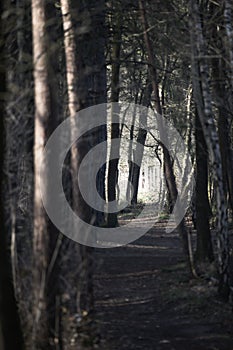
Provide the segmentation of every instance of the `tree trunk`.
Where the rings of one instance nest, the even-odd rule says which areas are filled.
[[[196,194],[195,198],[196,212],[197,244],[195,257],[198,263],[209,261],[213,261],[213,251],[209,223],[210,212],[210,208],[208,196],[208,155],[207,148],[204,137],[201,125],[197,111],[196,110],[195,117],[195,129],[196,151]]]
[[[230,207],[233,215],[233,161],[231,147],[231,131],[230,126],[232,115],[231,117],[233,91],[228,87],[227,81],[229,81],[231,87],[231,79],[233,81],[231,77],[232,71],[231,73],[230,57],[228,61],[223,57],[227,56],[231,57],[231,53],[230,46],[231,48],[230,39],[225,41],[225,27],[220,30],[217,29],[222,27],[222,14],[221,12],[212,25],[211,32],[211,44],[215,49],[215,51],[221,52],[221,57],[212,58],[212,69],[214,98],[218,112],[218,132],[219,142],[222,160],[223,182],[225,193],[228,198],[229,207]],[[224,13],[226,18],[225,23],[226,31],[228,34],[232,32],[231,25],[228,21],[230,20],[229,15],[230,17],[229,7]],[[212,4],[212,17],[217,9],[216,10],[216,5]],[[225,48],[225,42],[229,43]]]
[[[46,301],[48,313],[49,340],[51,349],[61,350],[63,346],[63,342],[61,328],[61,311],[62,307],[61,298],[61,249],[63,241],[63,236],[50,220],[48,220],[48,233],[49,237],[48,246],[48,265],[46,277]],[[58,89],[59,85],[60,71],[58,56],[61,54],[60,50],[62,30],[62,23],[59,15],[58,10],[55,6],[53,1],[50,0],[45,2],[45,12],[47,44],[48,45],[47,56],[48,81],[50,101],[50,113],[49,122],[47,126],[48,139],[53,132],[62,120],[60,112]],[[48,180],[48,188],[50,188],[50,183],[54,180],[49,177]]]
[[[193,78],[194,94],[198,112],[209,153],[212,164],[213,173],[215,180],[217,196],[218,233],[217,237],[218,243],[218,265],[220,277],[219,290],[220,295],[224,298],[227,299],[229,295],[228,262],[229,264],[229,246],[228,227],[227,208],[224,189],[223,181],[222,162],[217,131],[213,116],[212,106],[209,82],[209,68],[206,59],[206,43],[204,38],[200,15],[199,1],[195,0],[191,0],[190,7],[190,15],[191,17],[190,28],[192,35],[191,46],[192,44],[192,72]]]
[[[56,106],[57,101],[55,91],[54,76],[51,64],[51,54],[47,32],[47,23],[46,5],[43,0],[32,0],[32,23],[33,45],[34,81],[35,111],[34,142],[34,226],[33,241],[34,263],[34,276],[33,280],[34,296],[33,314],[34,319],[31,349],[54,348],[54,329],[55,297],[49,287],[51,286],[52,274],[47,274],[54,245],[54,235],[58,233],[55,228],[50,224],[41,199],[41,190],[40,186],[44,185],[45,191],[49,196],[49,181],[53,180],[48,178],[49,164],[45,164],[43,157],[43,151],[50,134],[53,130],[57,123]],[[40,182],[41,173],[43,177],[43,183]]]
[[[106,40],[105,35],[105,0],[91,0],[78,3],[73,0],[73,8],[76,8],[76,13],[73,13],[76,34],[75,38],[77,54],[76,59],[77,71],[78,73],[76,82],[77,86],[80,109],[85,109],[85,108],[107,102],[106,74],[105,47]],[[84,139],[80,140],[81,144],[77,145],[79,148],[86,147],[86,153],[93,147],[102,142],[106,141],[107,135],[106,122],[105,125],[100,126],[92,131],[88,132],[85,136],[86,141],[84,145]],[[107,149],[101,153],[101,158],[104,164],[98,172],[96,184],[99,195],[105,199],[105,183],[106,161]],[[91,213],[91,219],[95,226],[103,224],[104,220],[104,207],[101,212],[92,208]],[[89,173],[95,168],[95,159],[93,159],[93,165],[90,165]],[[94,199],[98,202],[98,197]],[[81,158],[79,162],[83,160]]]
[[[90,313],[93,307],[92,297],[92,277],[90,271],[90,257],[88,253],[88,248],[65,238],[64,241],[64,247],[68,252],[67,257],[66,266],[62,269],[66,276],[66,286],[68,285],[69,289],[64,286],[63,294],[69,295],[69,301],[63,303],[67,311],[63,316],[63,336],[66,340],[64,344],[65,349],[68,345],[68,337],[74,338],[75,334],[71,334],[74,327],[75,315],[79,315],[82,320],[82,314],[84,311]],[[68,105],[69,115],[74,124],[71,123],[71,136],[74,132],[77,124],[74,119],[81,108],[81,105],[77,81],[79,78],[77,66],[77,49],[75,39],[75,35],[74,14],[77,10],[75,4],[72,4],[70,0],[61,0],[61,7],[63,19],[64,40],[66,63],[66,75],[68,94]],[[89,149],[89,145],[85,137],[81,136],[79,142],[74,144],[71,149],[71,156],[70,160],[71,172],[72,194],[72,207],[75,213],[85,222],[91,223],[91,208],[82,197],[79,187],[78,178],[79,167],[83,158]],[[76,228],[80,231],[82,227]]]
[[[86,108],[99,103],[106,102],[106,79],[105,66],[103,25],[104,19],[104,2],[90,1],[78,2],[70,0],[61,0],[61,7],[63,19],[65,53],[66,59],[66,75],[68,91],[68,107],[70,119],[74,121],[76,113]],[[92,258],[92,249],[90,248],[65,239],[68,255],[67,257],[68,267],[63,269],[66,274],[66,284],[70,285],[70,289],[63,292],[69,295],[69,301],[64,304],[68,310],[64,317],[63,326],[66,336],[70,334],[71,338],[76,337],[75,318],[78,316],[84,322],[83,314],[87,315],[90,322],[93,311]],[[72,193],[72,208],[83,221],[90,224],[98,225],[102,223],[104,218],[103,212],[99,212],[91,207],[84,199],[79,188],[78,177],[78,171],[83,159],[90,149],[102,141],[106,141],[106,124],[83,134],[71,148],[71,171]],[[97,176],[97,189],[100,195],[104,198],[105,165],[103,165]],[[78,127],[83,123],[88,126],[88,120],[82,120],[79,117],[71,129],[71,134],[76,130],[72,129]],[[95,170],[94,159],[92,164],[88,167],[86,175],[88,179],[93,166]],[[82,347],[79,336],[76,346]],[[70,347],[67,340],[64,348]],[[84,230],[80,226],[77,230]],[[74,327],[71,330],[72,323]]]
[[[136,114],[136,106],[135,106],[132,118],[132,121],[130,129],[130,139],[128,151],[128,164],[129,170],[127,187],[126,192],[126,198],[127,202],[130,202],[131,199],[133,194],[132,193],[133,190],[131,185],[133,181],[132,177],[133,175],[133,168],[134,154],[133,145],[134,133]]]
[[[132,166],[132,178],[133,194],[131,202],[132,206],[137,204],[138,190],[140,174],[140,166],[137,164],[133,163]],[[147,135],[147,131],[142,127],[147,125],[147,115],[143,113],[141,114],[140,115],[140,119],[139,123],[140,127],[138,132],[137,141],[137,145],[140,144],[144,147]],[[145,92],[143,97],[142,104],[144,106],[149,107],[151,100],[152,90],[152,86],[150,80],[150,79],[149,75],[146,84]],[[136,146],[136,148],[135,152],[137,156],[138,162],[140,164],[142,163],[143,155],[143,148],[138,146]]]
[[[114,9],[118,12],[112,17],[116,16],[116,18],[113,18],[113,28],[114,34],[113,38],[112,55],[112,64],[111,87],[111,102],[119,102],[119,96],[120,90],[119,86],[120,74],[120,60],[122,35],[121,20],[120,16],[119,9]],[[116,188],[118,181],[118,172],[119,152],[118,148],[118,158],[112,159],[113,154],[112,145],[110,152],[110,157],[108,173],[108,202],[116,201]],[[107,214],[107,227],[115,227],[118,225],[117,214],[117,210],[116,212]],[[120,141],[119,137],[120,133],[119,127],[119,123],[111,123],[111,140],[115,139],[119,139],[119,149],[120,147]],[[113,103],[111,113],[112,116],[116,116],[120,112],[118,108]]]

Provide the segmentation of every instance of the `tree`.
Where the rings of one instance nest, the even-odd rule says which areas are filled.
[[[115,103],[119,102],[120,86],[119,88],[120,76],[120,62],[122,39],[122,21],[120,17],[119,9],[115,8],[114,14],[112,14],[113,37],[112,50],[111,61],[112,59],[111,83],[111,94],[110,101],[112,102],[111,117],[115,116],[119,113],[119,109]],[[116,187],[118,180],[118,166],[119,150],[118,153],[118,158],[110,159],[109,163],[108,174],[108,202],[116,201]],[[116,227],[118,224],[117,216],[117,212],[112,213],[108,213],[107,218],[107,227]],[[119,123],[111,123],[111,140],[115,139],[119,139],[120,133],[119,127]],[[110,144],[110,158],[112,158],[113,152],[112,146]],[[119,143],[119,149],[120,147],[120,141]]]
[[[140,165],[142,163],[143,155],[142,148],[138,146],[140,144],[144,146],[146,141],[147,133],[145,129],[142,127],[147,125],[147,118],[146,114],[142,113],[141,115],[140,113],[140,127],[138,131],[137,140],[137,146],[135,152],[137,154],[138,162]],[[131,202],[134,205],[138,204],[137,203],[138,191],[140,172],[140,166],[132,162],[131,164],[132,168],[130,170],[132,181],[133,190],[133,194]],[[142,100],[142,105],[148,107],[149,107],[151,101],[152,89],[152,85],[150,81],[149,72],[144,93]]]
[[[63,22],[64,41],[66,64],[66,76],[68,95],[68,114],[72,121],[71,136],[75,129],[88,124],[88,120],[83,120],[78,112],[84,109],[94,105],[106,102],[106,79],[105,56],[105,41],[104,30],[105,10],[104,1],[99,2],[95,1],[79,3],[71,0],[61,0],[61,7]],[[66,331],[66,338],[69,333],[74,340],[76,333],[76,322],[77,314],[83,323],[92,321],[93,306],[92,257],[92,249],[74,242],[64,239],[66,248],[69,256],[66,266],[62,269],[66,276],[66,281],[69,286],[68,290],[64,288],[64,293],[69,294],[69,302],[64,303],[67,311],[63,321],[63,327]],[[106,124],[82,134],[71,149],[70,165],[71,169],[71,199],[72,207],[75,212],[83,221],[92,225],[99,225],[103,223],[105,214],[92,208],[90,204],[86,202],[82,195],[79,187],[78,174],[79,169],[82,162],[89,150],[100,142],[106,140]],[[101,197],[104,198],[105,190],[105,166],[106,158],[103,153],[104,165],[101,167],[96,180],[97,189]],[[85,169],[87,178],[89,178],[92,167],[94,168],[95,158],[92,163]],[[80,234],[87,235],[86,229],[81,226],[77,228]],[[77,339],[79,347],[82,347],[82,340]],[[65,346],[69,346],[67,339]],[[71,329],[73,326],[73,334]]]
[[[197,109],[211,160],[213,172],[215,180],[217,195],[218,234],[217,236],[218,242],[218,265],[220,278],[219,289],[220,295],[224,298],[228,298],[229,294],[229,246],[228,227],[227,208],[223,182],[222,162],[217,131],[213,115],[212,102],[209,81],[209,66],[206,59],[207,51],[206,42],[203,33],[203,28],[201,20],[200,6],[200,2],[196,0],[191,0],[190,5],[190,13],[191,19],[190,23],[191,33],[193,33],[191,40],[192,52],[192,70],[194,93]]]
[[[48,178],[49,164],[45,163],[43,156],[44,147],[50,135],[57,123],[56,92],[52,63],[49,38],[47,30],[47,21],[50,14],[43,0],[32,0],[32,23],[33,45],[34,90],[35,102],[34,150],[34,223],[33,242],[34,264],[33,289],[34,291],[34,303],[33,307],[34,321],[31,348],[53,348],[55,335],[54,332],[54,322],[55,304],[56,296],[50,290],[50,279],[53,280],[52,273],[48,273],[54,247],[54,242],[57,232],[55,228],[48,220],[41,198],[41,185],[45,186],[47,195],[49,195],[49,183],[52,179]],[[41,173],[43,177],[43,183],[40,182]]]
[[[201,125],[197,111],[196,110],[195,117],[195,131],[196,153],[196,193],[195,197],[196,215],[197,242],[197,245],[195,258],[198,263],[213,260],[213,252],[210,229],[209,222],[210,212],[210,208],[208,196],[208,155],[207,148]]]
[[[212,71],[211,73],[213,81],[213,101],[218,111],[217,124],[219,143],[222,160],[223,182],[225,194],[228,201],[228,205],[233,214],[233,169],[231,135],[230,125],[232,117],[232,77],[231,79],[232,70],[231,45],[231,41],[229,35],[231,31],[230,12],[229,4],[226,3],[224,11],[223,3],[219,11],[216,7],[216,4],[211,4],[210,9],[210,15],[212,19],[209,30],[210,34],[209,45],[212,48],[211,53],[213,54],[212,65]],[[223,59],[226,55],[227,59]],[[222,19],[225,18],[225,23]]]
[[[68,260],[66,262],[66,266],[62,269],[66,276],[66,281],[69,288],[64,288],[64,293],[69,294],[69,302],[65,304],[66,314],[63,318],[63,324],[64,338],[67,338],[69,333],[73,339],[74,336],[69,329],[72,329],[72,322],[69,321],[74,319],[75,314],[82,318],[83,312],[91,313],[93,308],[92,297],[92,281],[89,249],[75,242],[70,241],[65,238],[64,240],[66,249],[69,254]],[[68,105],[69,115],[73,122],[71,122],[71,135],[75,132],[76,124],[75,119],[76,115],[81,109],[82,104],[78,90],[78,85],[77,80],[80,79],[77,64],[78,56],[76,43],[75,20],[74,22],[75,13],[79,11],[74,3],[68,0],[61,0],[61,8],[63,20],[64,42],[66,62],[66,75],[68,95]],[[90,224],[92,215],[91,208],[83,198],[79,188],[78,175],[79,167],[83,158],[86,154],[89,146],[85,135],[80,137],[79,143],[73,145],[71,149],[70,165],[71,173],[72,208],[81,219]],[[77,230],[83,230],[80,226]],[[73,285],[73,281],[77,282]]]

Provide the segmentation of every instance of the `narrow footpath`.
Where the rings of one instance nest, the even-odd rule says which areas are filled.
[[[233,350],[233,326],[231,309],[230,305],[222,303],[216,296],[217,290],[216,281],[190,279],[186,270],[179,238],[176,232],[169,234],[165,234],[165,224],[161,222],[156,224],[154,228],[143,237],[125,247],[110,249],[95,249],[95,264],[96,268],[94,280],[95,286],[95,303],[97,323],[100,333],[100,350],[180,350]]]

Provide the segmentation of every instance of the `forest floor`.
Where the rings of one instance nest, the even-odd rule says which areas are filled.
[[[233,350],[233,323],[231,306],[220,301],[217,297],[217,291],[216,280],[211,278],[199,279],[189,278],[182,253],[180,240],[176,231],[168,235],[165,231],[165,222],[158,222],[144,237],[124,247],[109,249],[96,249],[95,254],[95,264],[96,268],[94,280],[95,286],[95,302],[97,323],[100,334],[100,350],[140,350]]]

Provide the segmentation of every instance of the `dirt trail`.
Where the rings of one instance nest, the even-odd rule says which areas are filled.
[[[233,350],[232,322],[230,308],[216,299],[216,287],[211,282],[191,280],[187,274],[183,261],[180,242],[176,233],[166,234],[161,222],[141,239],[122,248],[95,250],[95,263],[96,267],[95,278],[95,294],[96,315],[101,335],[101,349],[106,350],[134,349],[155,350]]]

